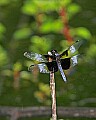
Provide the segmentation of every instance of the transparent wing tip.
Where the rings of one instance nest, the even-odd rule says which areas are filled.
[[[34,65],[32,65],[28,67],[28,71],[30,72],[34,71],[33,70]]]
[[[28,53],[29,52],[24,52],[24,56],[26,57]]]
[[[76,40],[76,44],[78,41],[81,46],[84,42],[84,40]]]
[[[24,55],[26,57],[30,59],[31,59],[31,53],[25,52]]]
[[[76,40],[76,42],[79,42],[81,40]]]

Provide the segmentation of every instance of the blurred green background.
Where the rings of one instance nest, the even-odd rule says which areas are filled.
[[[41,74],[37,71],[34,73],[29,73],[28,68],[33,62],[23,56],[25,51],[31,51],[36,52],[41,54],[45,54],[52,49],[55,49],[59,51],[65,50],[68,47],[66,43],[69,41],[66,38],[66,34],[64,35],[62,31],[66,25],[64,25],[62,18],[60,15],[60,9],[65,7],[66,11],[66,15],[68,20],[68,25],[70,29],[70,36],[76,40],[84,40],[84,44],[81,47],[79,51],[82,57],[80,57],[78,65],[73,70],[74,74],[67,76],[68,83],[64,83],[59,72],[55,73],[56,86],[57,106],[78,107],[96,107],[96,48],[96,0],[51,0],[8,0],[0,0],[0,106],[22,106],[20,107],[28,106],[51,106],[51,100],[49,84],[49,74]],[[9,118],[0,118],[0,120],[4,120]],[[66,120],[70,120],[67,117]],[[86,120],[90,120],[87,117]],[[27,120],[29,118],[24,118]]]

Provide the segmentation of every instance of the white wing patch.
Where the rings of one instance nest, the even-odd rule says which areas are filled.
[[[47,67],[45,63],[40,63],[42,64],[35,64],[30,66],[28,70],[31,71],[35,70],[34,69],[34,67],[37,67],[39,69],[40,73],[49,73],[49,70],[48,72]]]
[[[45,60],[43,59],[41,54],[34,53],[30,52],[29,54],[29,52],[25,52],[24,55],[26,57],[32,60],[41,62],[45,62]]]
[[[37,65],[39,66],[38,67],[41,73],[49,73],[49,70],[48,72],[46,64],[42,63]]]
[[[72,62],[72,66],[76,66],[74,65],[78,64],[78,55],[76,55],[71,58]]]
[[[79,55],[76,55],[71,58],[72,62],[73,67],[74,66],[78,63],[78,58],[77,60],[78,56]],[[71,53],[74,53],[76,50],[74,46],[72,45],[70,48]]]

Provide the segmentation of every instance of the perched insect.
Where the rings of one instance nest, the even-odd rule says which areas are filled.
[[[64,81],[66,82],[67,80],[63,70],[66,70],[70,68],[70,66],[75,66],[78,62],[77,57],[78,59],[78,56],[77,51],[80,46],[81,46],[82,42],[83,41],[76,41],[75,43],[70,46],[70,47],[60,54],[55,50],[50,50],[52,51],[48,52],[48,54],[43,55],[31,52],[26,52],[25,51],[24,56],[36,62],[36,64],[31,65],[29,68],[29,70],[32,70],[34,66],[38,66],[39,69],[41,73],[50,73],[50,71],[55,72],[57,72],[59,70]]]

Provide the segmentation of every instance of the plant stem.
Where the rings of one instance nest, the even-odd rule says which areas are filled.
[[[55,89],[55,85],[54,72],[51,71],[50,74],[50,87],[51,91],[52,103],[52,120],[56,120],[57,119],[56,110],[56,96]]]

